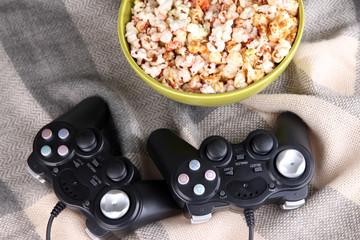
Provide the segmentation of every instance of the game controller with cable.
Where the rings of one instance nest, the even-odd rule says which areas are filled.
[[[252,131],[243,142],[236,144],[231,144],[225,139],[219,136],[210,136],[202,142],[198,150],[169,129],[159,129],[152,132],[147,141],[148,152],[162,174],[175,200],[184,211],[186,216],[191,219],[191,223],[200,223],[207,222],[215,210],[228,209],[239,212],[245,210],[245,215],[249,226],[253,224],[253,209],[267,202],[278,202],[282,209],[288,210],[297,208],[304,204],[308,193],[308,185],[313,176],[315,167],[312,155],[307,126],[296,114],[286,112],[279,115],[273,131],[261,130]]]
[[[47,236],[49,240],[52,220],[65,206],[78,210],[87,218],[86,225],[86,231],[92,239],[107,238],[114,235],[121,237],[144,225],[176,214],[180,212],[179,208],[171,197],[165,182],[160,180],[148,181],[139,181],[139,173],[135,166],[126,158],[116,154],[103,132],[110,119],[110,111],[105,101],[99,97],[89,97],[41,129],[36,135],[33,146],[33,151],[27,160],[29,172],[41,182],[50,182],[53,186],[55,192],[60,201],[52,213],[52,219],[49,219]]]

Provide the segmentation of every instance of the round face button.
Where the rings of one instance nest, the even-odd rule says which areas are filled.
[[[186,185],[189,181],[189,177],[188,175],[183,173],[184,174],[180,174],[178,178],[178,183],[182,185]]]
[[[123,191],[116,189],[108,191],[101,199],[100,202],[100,209],[104,216],[110,219],[118,219],[122,217],[128,212],[130,205],[130,200],[127,194]]]
[[[51,138],[52,134],[52,131],[49,129],[44,129],[41,134],[42,138],[46,140]]]
[[[50,155],[51,153],[51,148],[47,145],[46,145],[42,147],[40,151],[42,156],[46,157]]]
[[[69,152],[69,150],[67,146],[63,145],[59,146],[59,147],[57,151],[60,156],[66,156]]]
[[[189,168],[194,171],[197,171],[200,167],[200,162],[197,160],[191,160],[189,164]]]
[[[205,179],[209,181],[211,181],[215,180],[216,176],[216,175],[215,171],[211,170],[207,170],[205,173]]]
[[[59,130],[58,135],[59,138],[64,140],[65,139],[69,136],[69,131],[65,128],[63,128]]]
[[[205,187],[201,184],[196,184],[193,189],[193,190],[195,194],[200,196],[200,195],[204,194],[205,190]]]

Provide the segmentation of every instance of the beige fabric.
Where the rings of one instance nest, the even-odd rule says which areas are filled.
[[[350,96],[354,94],[354,90],[356,78],[356,50],[358,47],[358,41],[356,38],[345,36],[339,36],[335,38],[313,43],[302,44],[295,55],[294,60],[295,64],[301,69],[305,71],[309,77],[310,77],[318,84],[326,87],[338,93]]]
[[[86,225],[85,224],[85,219],[80,213],[71,210],[67,208],[53,220],[51,235],[52,239],[91,239],[85,232]],[[58,201],[57,197],[53,194],[49,194],[40,199],[33,205],[25,210],[28,217],[35,227],[37,232],[41,236],[46,236],[46,228],[51,211]]]
[[[277,80],[260,93],[241,102],[219,107],[194,107],[172,101],[155,92],[140,79],[132,69],[123,55],[117,36],[117,16],[121,1],[61,0],[54,1],[32,0],[0,0],[0,226],[0,239],[12,240],[25,239],[31,240],[45,239],[45,229],[52,209],[58,200],[50,184],[41,184],[26,171],[26,161],[32,151],[33,140],[39,129],[88,96],[99,95],[107,101],[116,128],[114,132],[122,152],[139,170],[143,180],[162,179],[161,175],[147,152],[146,141],[151,132],[159,128],[172,128],[197,149],[207,136],[221,135],[232,143],[242,142],[250,132],[256,129],[272,130],[278,113],[284,111],[292,111],[301,117],[308,126],[316,168],[305,205],[295,211],[282,211],[277,204],[266,204],[255,210],[255,240],[269,239],[273,240],[346,239],[360,239],[360,50],[360,2],[356,0],[324,0],[320,1],[304,0],[305,14],[305,26],[302,40],[293,60]],[[223,211],[213,213],[212,219],[207,224],[193,225],[181,214],[146,225],[124,238],[128,240],[151,239],[207,240],[248,239],[248,230],[242,213]],[[68,208],[53,221],[52,240],[89,239],[85,232],[85,218],[77,212]]]
[[[245,220],[242,214],[226,211],[224,212],[218,212],[214,213],[210,221],[206,223],[193,225],[189,224],[190,220],[182,216],[180,217],[174,217],[161,221],[164,227],[164,228],[168,230],[170,239],[204,239],[205,237],[210,240],[225,239],[231,240],[244,239],[248,239],[248,228],[246,224]],[[264,239],[260,236],[255,233],[255,239],[259,240]],[[221,231],[219,231],[219,226],[221,226]]]

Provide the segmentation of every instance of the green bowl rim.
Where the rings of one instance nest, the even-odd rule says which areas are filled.
[[[260,80],[251,84],[244,88],[229,92],[212,94],[190,93],[173,89],[162,84],[145,73],[137,64],[130,54],[129,47],[125,37],[125,27],[126,23],[121,16],[124,16],[126,2],[130,2],[134,0],[122,0],[118,16],[118,25],[117,23],[119,41],[126,58],[136,73],[152,88],[162,94],[171,95],[184,98],[184,99],[203,102],[207,100],[216,98],[220,102],[230,98],[238,99],[241,95],[251,96],[261,91],[278,77],[285,69],[292,59],[300,43],[302,37],[304,26],[304,9],[302,0],[298,0],[299,5],[298,14],[299,23],[298,24],[298,31],[294,42],[288,54],[272,72],[268,74]],[[276,76],[272,80],[272,76]]]

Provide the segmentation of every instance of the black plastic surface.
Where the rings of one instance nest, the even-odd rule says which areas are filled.
[[[113,155],[115,151],[107,140],[107,135],[103,134],[111,122],[108,106],[100,97],[91,97],[84,100],[64,114],[41,129],[34,139],[33,150],[27,162],[32,174],[53,184],[54,190],[59,199],[66,205],[79,210],[87,219],[87,227],[94,236],[101,238],[106,238],[113,235],[123,236],[140,226],[179,213],[179,209],[172,199],[164,181],[145,181],[139,182],[139,172],[128,159],[118,155]],[[100,200],[107,192],[114,189],[119,189],[125,192],[130,198],[130,207],[127,213],[119,219],[113,220],[109,219],[103,215],[100,209]],[[62,129],[69,130],[69,135],[63,139],[56,134]],[[41,150],[44,145],[51,149],[51,154],[43,157]],[[63,156],[59,155],[56,150],[61,147],[69,151]],[[49,130],[52,132],[52,136],[47,138]],[[46,128],[45,138],[41,134]]]
[[[267,134],[259,134],[255,136],[254,136],[251,142],[252,150],[257,154],[261,155],[265,155],[269,153],[272,149],[274,145],[273,141],[271,136]]]
[[[76,143],[77,145],[80,149],[81,150],[85,152],[89,152],[95,149],[97,144],[97,141],[95,133],[90,129],[80,129],[76,134]]]
[[[285,114],[280,114],[277,120],[273,130],[274,134],[280,143],[281,142],[295,142],[306,148],[309,152],[311,152],[311,148],[309,138],[308,128],[306,124],[295,114],[290,112],[286,112]]]
[[[227,146],[226,141],[220,138],[217,138],[206,144],[206,154],[209,159],[213,161],[220,161],[224,159],[226,157],[228,149],[227,150]]]
[[[199,216],[208,214],[217,209],[224,209],[229,208],[235,211],[240,211],[244,208],[254,208],[270,201],[275,201],[281,203],[285,201],[295,201],[304,199],[307,194],[308,185],[313,176],[315,167],[308,138],[307,127],[303,121],[293,113],[286,112],[279,115],[274,129],[275,137],[273,133],[266,130],[256,130],[250,133],[244,141],[238,144],[231,144],[224,139],[228,149],[225,155],[223,146],[216,148],[211,148],[211,155],[207,148],[220,136],[212,136],[205,139],[198,150],[183,140],[172,131],[165,129],[155,130],[149,137],[147,143],[149,154],[162,173],[175,200],[185,211],[186,216],[198,215]],[[306,161],[306,169],[302,175],[293,179],[287,178],[278,173],[275,164],[276,156],[285,149],[295,149],[303,155]],[[198,170],[194,171],[189,168],[190,160],[198,160],[201,166]],[[178,178],[181,174],[185,174],[190,178],[187,184],[179,183]],[[199,184],[206,189],[202,195],[195,194],[194,187]],[[213,171],[216,175],[215,179],[207,180],[205,176],[208,171]],[[213,161],[214,158],[221,161]]]
[[[108,167],[107,168],[106,173],[109,179],[115,182],[118,182],[122,180],[126,177],[127,173],[126,165],[121,161],[112,160]]]
[[[166,129],[158,129],[153,132],[150,137],[152,140],[147,142],[147,148],[150,155],[164,177],[169,176],[172,169],[180,163],[181,163],[184,158],[198,155],[198,150],[182,139],[174,132],[170,130]],[[169,161],[156,162],[159,160],[162,159],[168,159],[170,155],[171,156],[176,156]],[[158,151],[159,148],[162,151]]]

